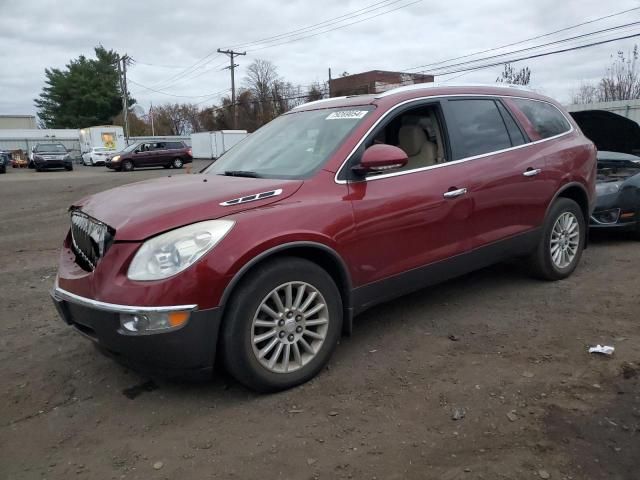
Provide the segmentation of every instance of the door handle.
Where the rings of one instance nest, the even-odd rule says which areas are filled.
[[[537,175],[541,173],[543,171],[539,168],[535,169],[529,168],[524,172],[523,171],[523,175],[527,177],[532,177]]]
[[[465,188],[459,188],[461,189],[452,190],[448,191],[443,194],[444,198],[454,198],[460,196],[461,196],[467,193],[467,189]]]

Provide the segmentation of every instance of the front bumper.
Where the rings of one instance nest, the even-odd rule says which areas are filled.
[[[34,160],[33,162],[37,168],[43,169],[56,168],[65,168],[73,165],[71,160]]]
[[[97,344],[101,349],[121,362],[142,370],[170,375],[197,372],[210,372],[213,366],[216,350],[217,339],[221,318],[221,308],[198,310],[196,305],[148,307],[141,307],[110,304],[79,296],[55,286],[51,293],[54,304],[61,318],[77,331]],[[133,335],[121,333],[120,313],[168,312],[174,310],[192,310],[188,322],[180,328],[162,332]]]
[[[107,168],[117,170],[121,168],[121,162],[112,162],[109,160],[108,159],[105,163],[105,165]]]

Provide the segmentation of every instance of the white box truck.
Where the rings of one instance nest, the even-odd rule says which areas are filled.
[[[109,125],[104,126],[96,126],[85,128],[79,130],[79,138],[81,154],[91,151],[92,148],[101,147],[116,151],[120,151],[127,147],[125,140],[123,128],[119,126]]]
[[[220,131],[193,133],[191,135],[191,145],[194,158],[207,159],[216,159],[232,147],[248,136],[247,130],[221,130]]]

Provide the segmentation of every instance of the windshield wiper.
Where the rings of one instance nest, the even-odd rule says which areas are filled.
[[[230,170],[228,171],[224,171],[224,175],[227,176],[243,177],[254,178],[260,178],[260,175],[257,173],[252,171],[234,170]]]

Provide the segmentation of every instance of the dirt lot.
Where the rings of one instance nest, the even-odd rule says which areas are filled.
[[[74,172],[42,173],[14,170],[0,177],[0,441],[0,479],[203,479],[208,478],[271,479],[351,478],[360,479],[640,479],[640,337],[640,243],[624,236],[595,238],[575,275],[564,282],[546,283],[530,279],[518,263],[499,265],[375,308],[357,319],[354,335],[342,341],[329,367],[315,380],[299,388],[271,396],[256,396],[219,373],[210,383],[189,383],[145,378],[109,360],[59,320],[48,296],[55,275],[57,250],[68,227],[66,209],[71,200],[120,184],[168,174],[164,169],[127,174],[80,166]],[[587,354],[587,344],[613,344],[617,349],[612,359]]]

